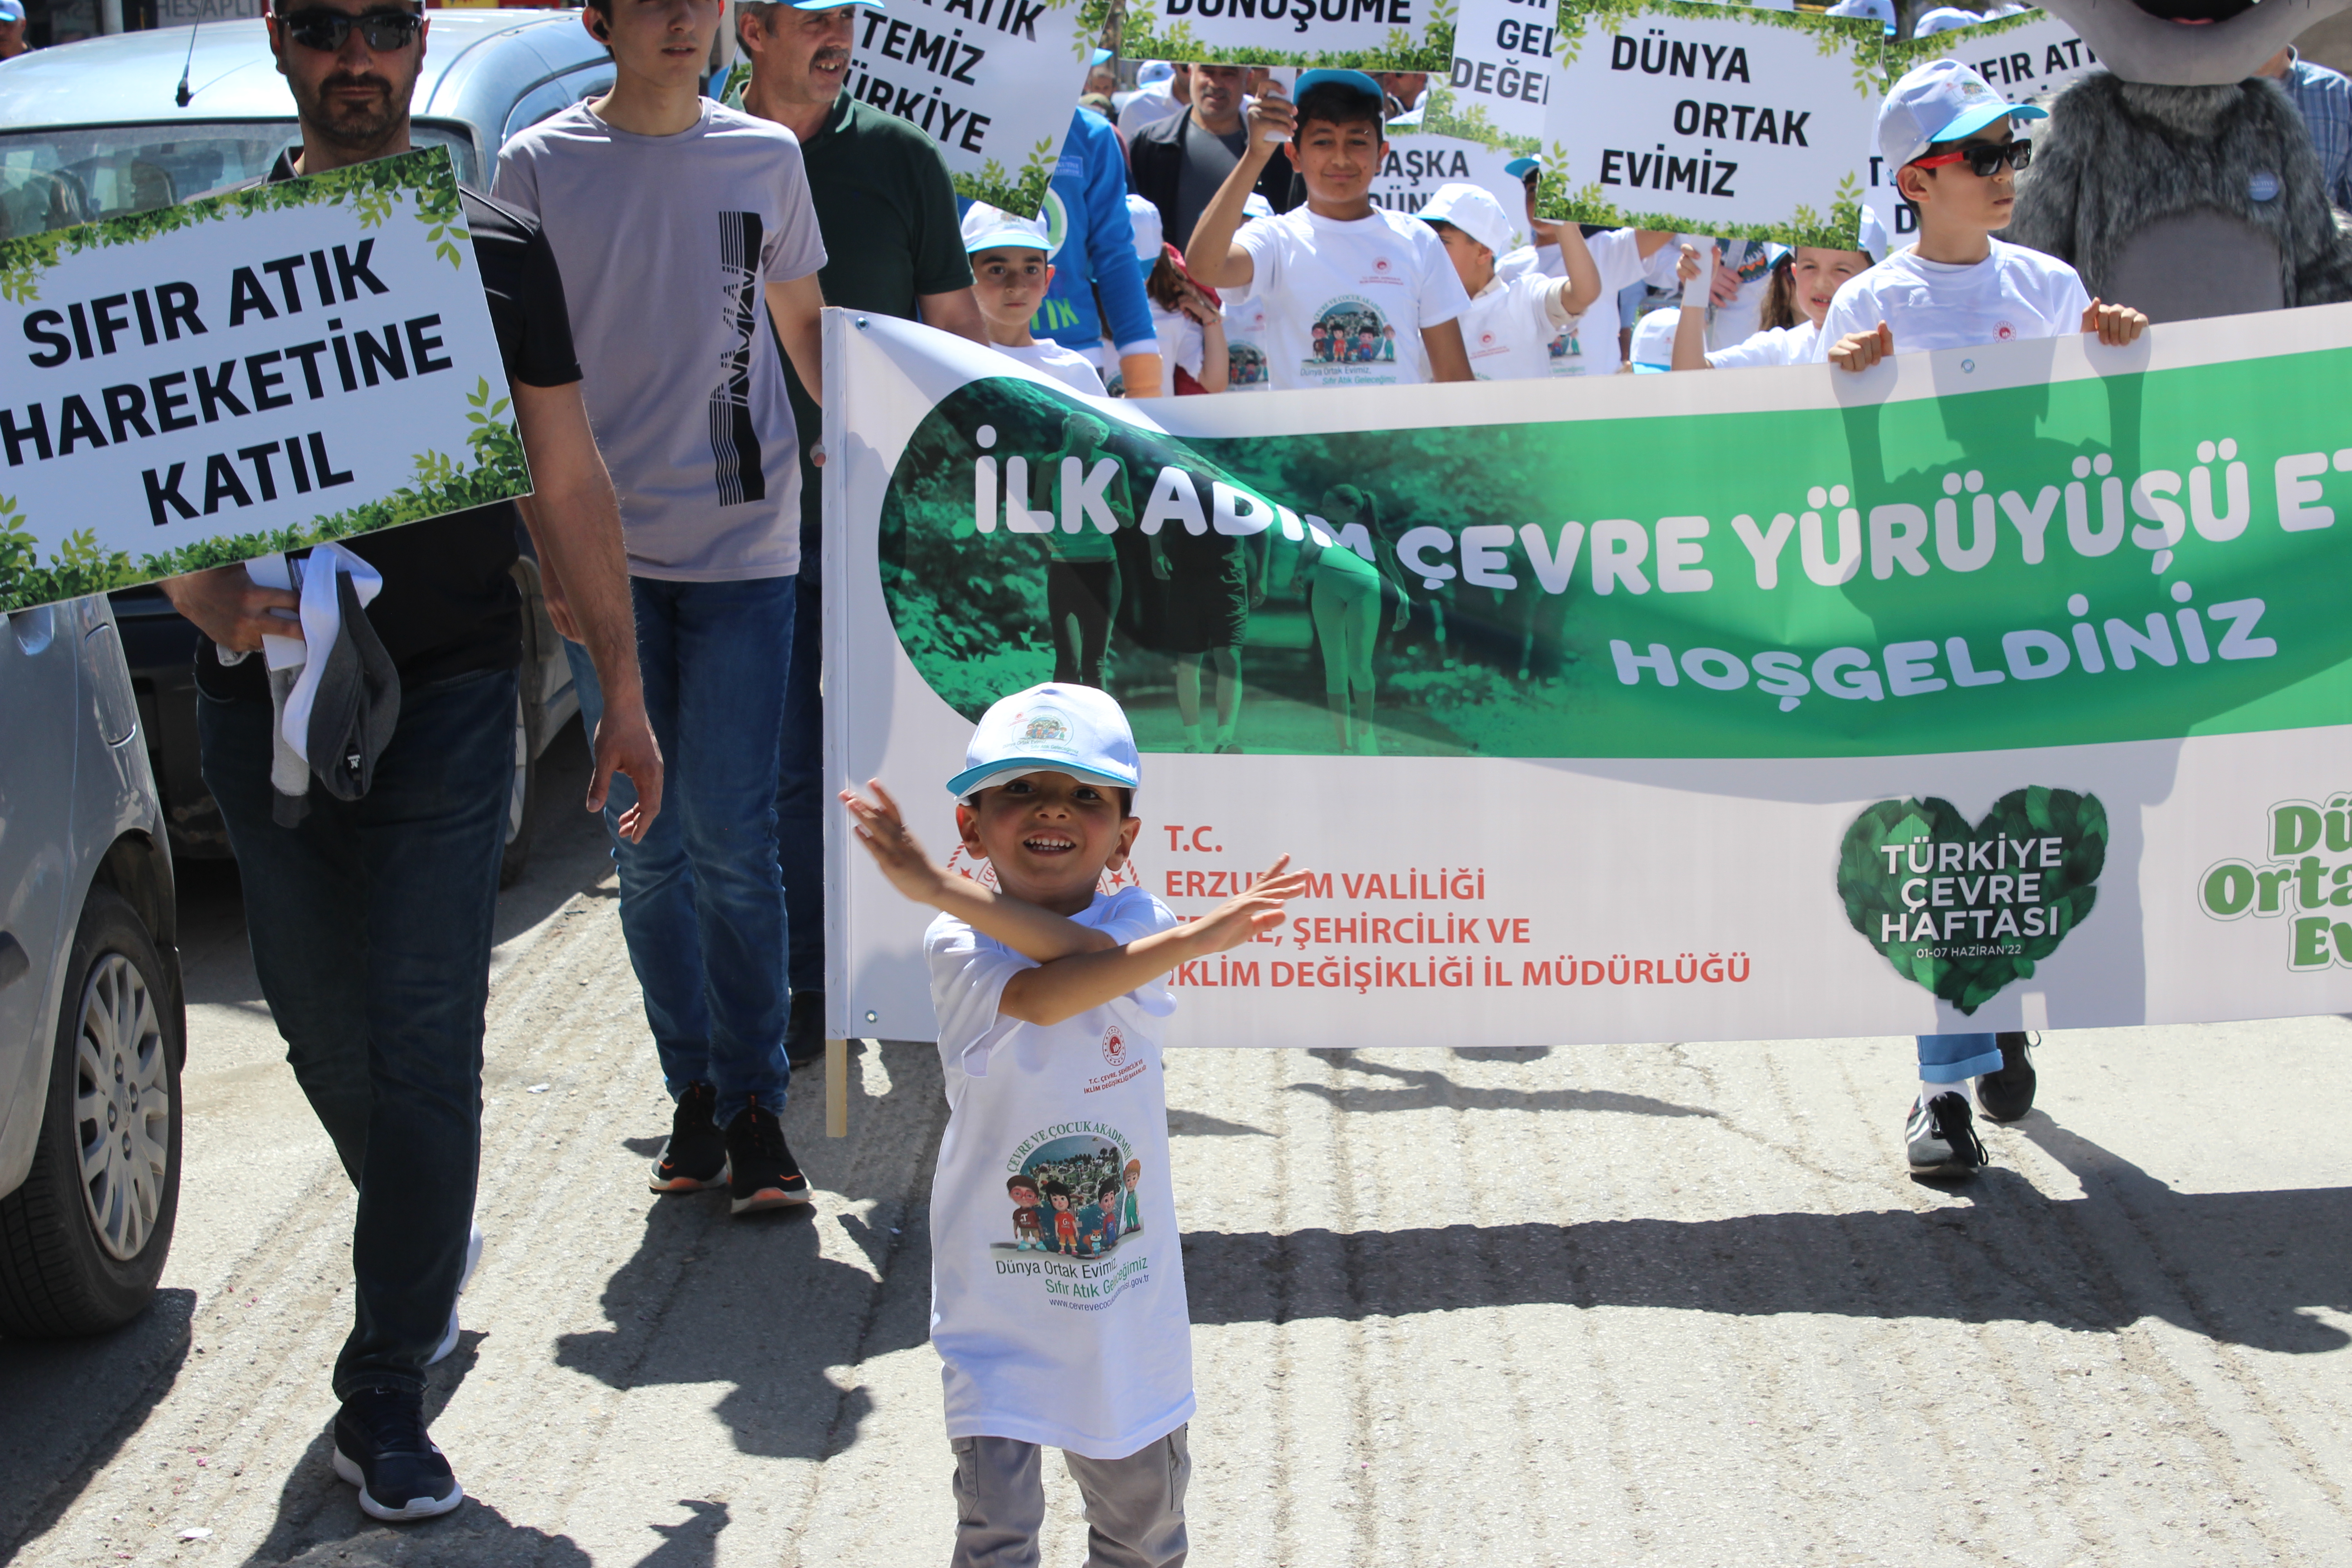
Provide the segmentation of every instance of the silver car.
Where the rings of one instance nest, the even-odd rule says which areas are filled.
[[[299,140],[291,96],[269,53],[263,22],[254,18],[112,36],[21,56],[0,65],[0,238],[159,207],[266,175],[281,151]],[[511,134],[612,85],[614,68],[572,12],[435,9],[412,105],[414,142],[448,148],[461,183],[487,189],[499,150]],[[115,606],[174,849],[184,857],[226,857],[226,833],[197,769],[193,652],[196,632],[152,585],[117,595]],[[579,706],[561,641],[546,614],[539,570],[526,537],[515,576],[528,609],[516,725],[516,757],[501,886],[521,875],[535,826],[537,760]]]
[[[171,854],[115,623],[105,598],[94,596],[0,617],[0,1335],[50,1336],[93,1332],[122,1323],[146,1306],[169,1252],[178,1195],[184,1025]]]

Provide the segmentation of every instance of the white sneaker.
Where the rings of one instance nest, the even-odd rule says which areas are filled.
[[[460,1340],[460,1324],[457,1304],[453,1301],[446,1331],[444,1338],[424,1364],[429,1366],[438,1363],[454,1352]],[[458,1295],[462,1295],[478,1266],[485,1239],[478,1224],[470,1226],[465,1263],[458,1287]]]

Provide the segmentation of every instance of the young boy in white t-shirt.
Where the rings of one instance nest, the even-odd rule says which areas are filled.
[[[1938,59],[1912,69],[1890,90],[1877,116],[1877,139],[1898,193],[1918,214],[1917,241],[1839,288],[1821,329],[1829,362],[1848,370],[1866,370],[1888,353],[1975,346],[1998,342],[2092,331],[2111,346],[2133,342],[2148,323],[2143,312],[2090,299],[2075,271],[2063,261],[1993,237],[2008,224],[2014,203],[2014,174],[2030,161],[2032,142],[2011,135],[2014,121],[2047,118],[2042,108],[2006,103],[1977,73],[1953,60]]]
[[[1918,240],[1839,288],[1822,326],[1830,363],[1863,371],[1891,353],[1956,348],[2084,331],[2114,346],[2133,342],[2148,325],[2142,311],[2091,299],[2071,266],[1992,237],[2011,216],[2014,172],[2029,163],[2032,142],[2011,137],[2015,120],[2046,118],[2041,108],[2009,104],[1964,65],[1944,58],[1914,68],[1896,83],[1878,111],[1877,139],[1899,194],[1918,214]],[[1986,1161],[1968,1102],[1970,1081],[1988,1117],[2014,1121],[2031,1110],[2037,1079],[2022,1034],[1948,1034],[1916,1037],[1920,1089],[1906,1121],[1907,1160],[1915,1175],[1969,1176]]]
[[[950,1117],[937,1157],[931,1199],[932,1343],[941,1356],[959,1523],[952,1565],[1034,1562],[1044,1510],[1040,1447],[1059,1447],[1084,1498],[1097,1560],[1166,1568],[1186,1556],[1187,1424],[1194,1409],[1181,1242],[1171,1188],[1160,1030],[1176,1004],[1160,980],[1173,965],[1228,950],[1280,923],[1282,904],[1305,888],[1279,858],[1248,893],[1185,925],[1139,885],[1103,893],[1103,877],[1124,868],[1142,823],[1131,811],[1140,767],[1130,728],[1115,700],[1093,688],[1045,684],[999,700],[982,717],[950,789],[964,850],[992,871],[993,889],[931,862],[877,781],[872,802],[843,791],[858,837],[898,891],[940,912],[925,935]]]
[[[1521,180],[1531,244],[1497,256],[1495,275],[1507,280],[1537,272],[1558,279],[1569,276],[1560,236],[1573,231],[1583,244],[1599,275],[1603,303],[1591,307],[1575,329],[1558,334],[1549,344],[1549,375],[1614,374],[1624,362],[1623,326],[1614,303],[1637,282],[1671,287],[1675,265],[1673,231],[1621,228],[1585,235],[1579,225],[1541,220],[1536,210],[1543,163],[1538,154],[1511,160],[1505,172]]]
[[[1475,377],[1479,380],[1535,379],[1550,374],[1550,346],[1560,334],[1574,332],[1584,311],[1602,296],[1600,274],[1575,225],[1562,225],[1558,234],[1565,271],[1559,278],[1531,272],[1508,279],[1496,276],[1496,258],[1508,250],[1513,230],[1500,203],[1480,185],[1450,182],[1437,189],[1415,216],[1436,230],[1471,303],[1460,321],[1463,341]]]
[[[1087,356],[1050,340],[1036,340],[1028,325],[1055,273],[1048,258],[1053,247],[1041,222],[1016,216],[985,204],[975,203],[965,212],[961,227],[974,277],[973,293],[987,331],[990,346],[1086,395],[1103,395],[1106,390],[1099,369]]]
[[[1473,379],[1457,321],[1470,303],[1433,229],[1372,205],[1369,187],[1386,160],[1382,89],[1367,75],[1354,70],[1317,69],[1301,73],[1296,107],[1271,89],[1252,100],[1245,116],[1249,144],[1192,231],[1185,256],[1192,278],[1210,288],[1249,291],[1265,310],[1263,347],[1275,389],[1401,384]],[[1277,144],[1282,144],[1307,186],[1307,201],[1289,213],[1240,226],[1244,205]]]

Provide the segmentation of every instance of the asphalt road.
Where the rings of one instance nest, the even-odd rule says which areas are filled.
[[[2352,1023],[2326,1018],[2246,1026],[2067,1033],[2044,1047],[2042,1110],[1989,1138],[1997,1165],[1966,1190],[1917,1185],[1902,1170],[1899,1118],[1911,1079],[1908,1041],[1179,1053],[1169,1072],[1201,1398],[1191,1510],[1198,1564],[2331,1563],[2352,1562]],[[163,1294],[145,1320],[109,1339],[62,1346],[0,1342],[0,1552],[25,1565],[183,1563],[668,1567],[938,1563],[953,1526],[927,1313],[923,1197],[943,1111],[930,1048],[894,1043],[857,1054],[849,1141],[826,1142],[814,1083],[786,1122],[820,1194],[814,1210],[734,1223],[718,1199],[652,1199],[642,1179],[667,1121],[592,825],[557,814],[530,877],[503,901],[488,1034],[482,1268],[464,1304],[464,1345],[434,1378],[435,1431],[475,1500],[446,1520],[397,1531],[368,1522],[328,1468],[329,1365],[347,1322],[349,1189],[291,1079],[251,976],[232,874],[189,868],[190,1062],[182,1225]],[[1047,1563],[1079,1563],[1085,1530],[1053,1468]],[[576,794],[581,758],[567,736],[553,795]]]

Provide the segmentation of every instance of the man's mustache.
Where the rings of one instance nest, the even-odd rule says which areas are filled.
[[[392,90],[388,79],[372,74],[340,72],[326,79],[321,85],[321,90],[333,90],[355,87],[371,88],[388,96]]]
[[[852,51],[845,47],[828,47],[818,49],[813,58],[813,66],[819,68],[846,68]]]

